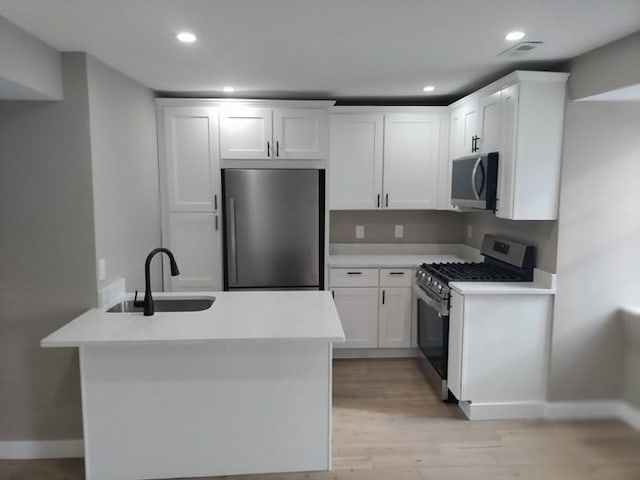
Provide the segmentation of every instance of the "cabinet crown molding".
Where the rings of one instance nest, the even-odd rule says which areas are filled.
[[[220,98],[156,98],[156,103],[157,107],[174,107],[178,106],[199,107],[220,107],[242,105],[246,105],[269,108],[319,108],[328,109],[335,105],[335,100],[286,100],[264,99]]]

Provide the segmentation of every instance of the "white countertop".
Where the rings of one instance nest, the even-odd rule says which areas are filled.
[[[328,259],[329,266],[333,268],[363,268],[367,267],[378,268],[415,268],[424,263],[453,262],[463,262],[467,260],[458,255],[452,254],[331,254]]]
[[[42,340],[42,347],[74,347],[87,345],[162,342],[271,340],[324,340],[336,342],[344,342],[344,332],[331,293],[327,291],[257,291],[253,292],[200,292],[178,293],[153,293],[154,298],[174,298],[196,296],[217,298],[212,306],[205,311],[176,313],[158,312],[146,318],[142,313],[108,313],[103,309],[91,309]],[[121,300],[132,299],[133,294],[127,294]]]
[[[555,290],[546,286],[531,282],[451,282],[449,285],[451,289],[463,295],[482,294],[505,295],[515,294],[522,295],[551,295],[555,294]]]

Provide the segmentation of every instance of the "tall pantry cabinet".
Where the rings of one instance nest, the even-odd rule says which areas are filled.
[[[193,107],[161,106],[158,110],[158,118],[162,228],[163,245],[174,253],[181,273],[179,277],[170,277],[168,268],[164,268],[164,291],[222,290],[221,184],[219,163],[218,110],[212,107]]]

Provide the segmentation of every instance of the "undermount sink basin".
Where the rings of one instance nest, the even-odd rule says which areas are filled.
[[[215,297],[199,297],[195,298],[163,299],[164,298],[154,299],[154,308],[155,312],[190,312],[207,310],[215,301]],[[118,303],[107,310],[108,313],[126,313],[143,312],[143,308],[134,306],[133,300],[129,300]]]

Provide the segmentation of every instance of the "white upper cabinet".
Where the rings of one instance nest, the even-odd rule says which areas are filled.
[[[273,110],[274,122],[273,132],[275,144],[275,158],[300,160],[311,159],[323,159],[326,155],[326,131],[327,116],[325,110],[288,108]]]
[[[502,114],[501,95],[501,91],[481,96],[479,103],[480,105],[480,126],[479,135],[476,141],[476,148],[481,153],[485,153],[499,151],[501,147],[502,137],[502,128],[501,118]]]
[[[254,108],[249,106],[233,105],[222,109],[220,121],[220,157],[226,160],[320,160],[326,158],[327,124],[327,116],[325,108]]]
[[[237,107],[223,108],[220,117],[220,155],[222,159],[268,159],[273,157],[272,122],[272,109]]]
[[[330,162],[329,203],[332,210],[371,210],[381,207],[382,185],[383,138],[383,114],[339,114],[330,116]]]
[[[496,215],[501,218],[517,220],[557,220],[564,114],[566,73],[517,71],[451,105],[449,159],[498,151],[498,193]]]
[[[383,177],[384,196],[383,203],[385,208],[400,209],[437,209],[438,191],[438,177],[440,142],[440,114],[411,114],[389,114],[385,116],[384,172]]]
[[[217,150],[217,110],[210,108],[172,107],[164,109],[164,146],[161,156],[164,160],[164,165],[166,174],[167,200],[168,210],[172,212],[187,211],[213,212],[218,210],[220,201],[220,174]]]
[[[464,103],[451,110],[450,121],[450,129],[449,158],[453,159],[471,155],[477,151],[477,144],[479,136],[479,106],[477,98],[471,97]]]

